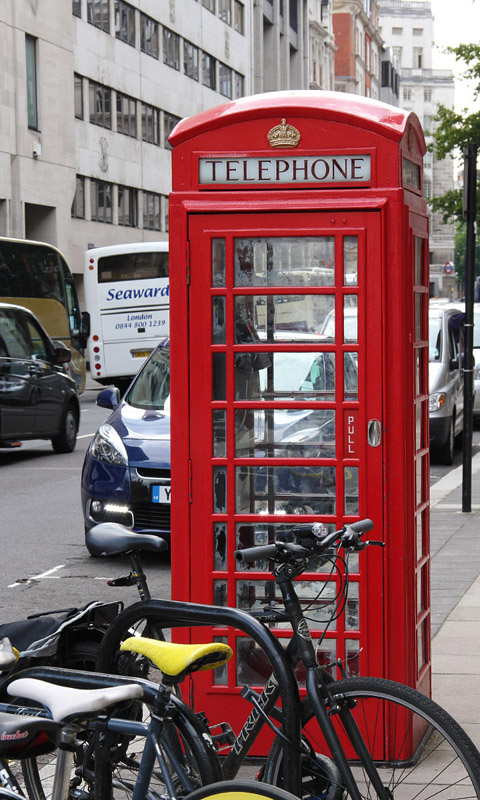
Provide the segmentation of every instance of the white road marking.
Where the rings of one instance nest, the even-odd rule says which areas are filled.
[[[65,565],[59,565],[55,567],[40,574],[32,576],[30,578],[23,581],[16,582],[8,586],[8,588],[12,588],[16,586],[24,585],[31,582],[32,580],[36,580],[48,577],[53,575],[57,571],[65,567]],[[61,576],[52,576],[58,578]]]

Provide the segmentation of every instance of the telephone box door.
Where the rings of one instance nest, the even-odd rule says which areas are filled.
[[[190,215],[188,228],[191,259],[189,300],[190,376],[190,457],[193,489],[190,510],[190,600],[257,610],[278,600],[267,564],[241,566],[233,558],[234,549],[270,541],[294,523],[321,521],[331,529],[367,516],[374,520],[378,540],[383,529],[382,452],[382,353],[381,212],[303,213],[273,213]],[[348,674],[383,674],[383,550],[371,547],[367,553],[349,558],[349,599],[345,614],[327,625],[344,574],[331,574],[328,564],[304,574],[297,584],[313,636],[318,639],[318,660],[336,674],[335,661],[342,658]],[[208,708],[209,698],[218,705],[219,695],[228,695],[229,718],[244,721],[249,706],[238,696],[242,684],[262,685],[270,671],[254,644],[238,631],[217,628],[210,635],[230,643],[235,654],[227,669],[195,676],[195,708]],[[290,637],[289,627],[281,623],[273,629],[284,641]],[[206,633],[193,630],[191,635],[203,640]]]

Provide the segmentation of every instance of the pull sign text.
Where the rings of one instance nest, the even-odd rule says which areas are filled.
[[[325,183],[366,182],[370,180],[370,154],[362,155],[343,155],[295,157],[237,158],[233,157],[211,158],[199,158],[199,183],[204,185],[211,184],[318,184]]]

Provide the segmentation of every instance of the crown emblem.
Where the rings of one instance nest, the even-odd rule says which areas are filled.
[[[301,138],[301,134],[294,126],[287,124],[286,119],[282,119],[281,123],[270,130],[267,135],[268,141],[272,147],[292,148],[297,146]]]

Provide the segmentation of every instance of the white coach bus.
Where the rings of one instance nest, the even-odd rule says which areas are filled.
[[[168,242],[142,242],[94,248],[85,251],[84,284],[86,309],[90,316],[90,335],[88,345],[91,376],[101,384],[114,384],[123,391],[160,339],[169,333],[169,287]]]

